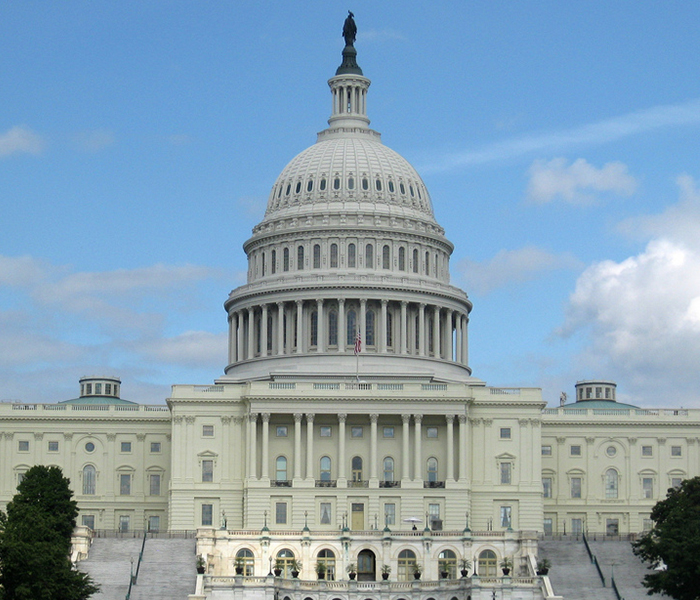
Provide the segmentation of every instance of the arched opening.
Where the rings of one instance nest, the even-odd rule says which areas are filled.
[[[415,553],[411,550],[406,549],[399,553],[398,558],[397,581],[409,581],[414,579],[413,573],[417,563]]]
[[[491,550],[484,550],[479,554],[478,561],[478,575],[482,577],[495,577],[497,574],[497,565],[496,554]]]
[[[294,553],[288,549],[283,549],[278,552],[275,562],[275,569],[281,569],[281,576],[285,578],[291,578],[291,573],[295,560]]]
[[[359,552],[357,562],[358,573],[357,577],[358,581],[376,581],[376,559],[375,554],[370,550],[366,549]]]
[[[254,576],[254,556],[251,550],[247,549],[242,549],[237,552],[236,556],[235,565],[243,568],[242,574],[245,576]]]
[[[611,468],[606,471],[605,478],[605,495],[607,499],[614,499],[618,498],[618,474],[616,470]]]
[[[83,469],[83,495],[95,495],[96,491],[96,468],[92,465],[86,465]]]
[[[457,559],[456,555],[453,551],[448,549],[441,552],[438,557],[438,565],[441,575],[446,572],[449,579],[457,579]]]
[[[317,556],[317,566],[322,564],[325,568],[325,576],[326,580],[335,580],[336,570],[335,572],[336,562],[336,558],[334,552],[328,549],[324,549],[319,552]]]

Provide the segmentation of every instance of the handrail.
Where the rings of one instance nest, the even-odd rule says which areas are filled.
[[[585,531],[582,535],[585,547],[589,556],[590,561],[593,562],[594,558],[594,557],[591,550],[586,536]]]
[[[614,576],[611,576],[611,586],[617,598],[617,600],[624,600],[624,597],[622,597],[617,587],[615,580],[614,581]]]
[[[606,581],[596,557],[592,552],[587,539],[585,532],[582,532],[582,538],[586,549],[591,561],[595,566],[597,570],[602,583],[603,587],[606,587]],[[618,595],[618,600],[622,600],[619,597]]]
[[[144,531],[143,536],[142,544],[137,563],[136,572],[131,574],[129,586],[127,593],[124,600],[130,600],[130,596],[132,589],[133,585],[137,584],[137,581],[145,547],[145,543],[147,538],[147,531]]]
[[[593,557],[594,566],[595,565],[599,575],[602,582],[603,587],[606,587],[606,581],[599,564],[595,555]]]

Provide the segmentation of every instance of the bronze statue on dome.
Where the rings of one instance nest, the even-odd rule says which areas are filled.
[[[353,46],[355,39],[356,41],[357,28],[354,19],[354,14],[350,11],[348,11],[348,16],[345,21],[343,27],[342,35],[345,40],[346,46]]]

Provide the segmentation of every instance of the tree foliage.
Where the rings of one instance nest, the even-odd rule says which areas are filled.
[[[77,503],[73,500],[68,479],[64,477],[59,468],[39,465],[28,470],[18,488],[18,492],[8,504],[6,513],[0,513],[0,600],[86,600],[99,589],[87,574],[73,570],[70,560],[71,538],[78,514]]]
[[[654,592],[665,594],[679,600],[700,600],[700,520],[700,476],[683,481],[679,489],[669,489],[666,499],[657,503],[652,510],[651,517],[654,523],[653,529],[633,544],[634,553],[649,563],[654,572],[646,575],[643,582],[650,594]]]

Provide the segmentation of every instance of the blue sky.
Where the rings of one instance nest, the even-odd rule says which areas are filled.
[[[54,401],[76,396],[80,375],[114,373],[123,379],[123,396],[141,402],[163,402],[173,383],[209,383],[222,373],[226,359],[226,318],[222,305],[230,290],[243,282],[246,265],[241,246],[262,216],[270,188],[288,160],[313,143],[331,111],[327,82],[340,62],[342,23],[349,7],[356,14],[358,61],[372,82],[367,109],[374,128],[424,176],[439,220],[454,243],[452,282],[466,289],[474,303],[470,326],[470,361],[474,375],[495,386],[537,386],[552,405],[580,379],[601,378],[617,380],[619,399],[645,406],[700,406],[700,35],[700,2],[365,2],[222,2],[134,1],[4,2],[0,6],[0,399]]]

